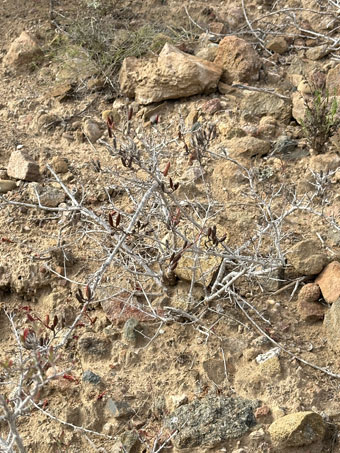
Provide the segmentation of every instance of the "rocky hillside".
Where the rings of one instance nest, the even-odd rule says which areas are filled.
[[[331,0],[241,1],[113,0],[10,0],[1,4],[0,153],[0,341],[0,452],[215,453],[304,453],[339,452],[340,399],[339,395],[340,369],[340,211],[340,106],[339,2]]]

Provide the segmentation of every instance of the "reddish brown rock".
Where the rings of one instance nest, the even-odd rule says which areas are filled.
[[[319,286],[321,290],[322,295],[327,303],[334,303],[340,296],[340,264],[338,261],[334,261],[328,264],[315,281]]]
[[[255,414],[256,419],[261,418],[267,416],[270,412],[270,408],[266,405],[264,405],[256,409]]]
[[[217,98],[213,98],[215,99],[211,99],[205,103],[204,104],[202,107],[202,111],[205,113],[209,114],[213,114],[218,111],[222,109],[222,106],[220,100]]]
[[[267,48],[268,49],[274,52],[279,54],[283,54],[288,50],[288,46],[287,42],[284,37],[280,36],[279,36],[272,39],[268,42],[266,46]]]
[[[287,256],[288,261],[295,269],[299,274],[306,275],[316,275],[320,273],[326,265],[328,260],[326,255],[322,248],[320,242],[312,239],[306,239],[308,240],[301,241],[296,244],[288,251]]]
[[[298,299],[297,308],[301,319],[307,322],[315,322],[323,319],[325,315],[326,310],[328,309],[319,303],[315,302],[309,302],[304,299]]]
[[[259,71],[261,64],[261,60],[251,44],[242,39],[235,36],[227,36],[220,42],[214,63],[223,68],[223,73],[221,78],[222,82],[231,83],[234,81],[249,82],[258,80],[259,76]]]

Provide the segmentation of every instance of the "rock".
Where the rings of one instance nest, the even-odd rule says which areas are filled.
[[[265,417],[270,414],[270,408],[266,405],[264,405],[256,409],[255,414],[255,418],[257,419]]]
[[[239,138],[235,138],[227,142],[227,149],[230,157],[236,158],[240,157],[249,159],[256,156],[261,156],[267,154],[271,149],[270,142],[253,137],[249,136]]]
[[[322,46],[318,46],[312,47],[308,49],[307,50],[305,54],[308,59],[315,61],[323,58],[328,55],[330,51],[328,45],[320,45]]]
[[[145,108],[144,119],[144,121],[150,121],[151,119],[154,115],[158,115],[164,110],[167,105],[167,102],[164,102],[160,104],[155,106],[149,106]]]
[[[101,377],[98,375],[89,370],[88,370],[83,373],[82,380],[83,382],[87,382],[92,384],[97,385],[100,383],[101,383]]]
[[[287,415],[274,421],[270,426],[268,430],[270,434],[272,441],[275,446],[280,448],[295,447],[300,447],[311,444],[318,441],[322,441],[326,431],[325,423],[320,415],[314,412],[307,411],[305,412],[298,412]]]
[[[129,318],[125,323],[123,329],[123,337],[125,341],[133,345],[135,345],[137,341],[137,337],[138,333],[134,329],[138,326],[139,322],[138,320],[134,318]]]
[[[319,286],[323,297],[327,303],[334,303],[340,296],[340,263],[337,261],[333,261],[326,266],[322,272],[316,279],[315,281]]]
[[[280,36],[276,36],[267,43],[266,46],[268,50],[272,51],[281,55],[288,51],[288,46],[287,42],[284,37]]]
[[[217,397],[212,395],[201,399],[197,399],[191,403],[180,407],[171,414],[165,422],[166,427],[172,430],[180,430],[173,440],[175,447],[180,449],[184,448],[205,447],[214,448],[227,440],[240,437],[256,424],[255,418],[253,412],[259,403],[253,401],[245,400],[238,397],[233,398],[221,397]]]
[[[331,96],[335,95],[336,96],[340,96],[340,63],[333,68],[328,71],[326,79],[326,87],[330,95]]]
[[[215,99],[211,99],[203,104],[202,108],[202,112],[206,113],[211,115],[218,111],[222,110],[222,105],[219,99],[217,98],[213,98]]]
[[[321,295],[321,293],[319,285],[315,283],[308,283],[302,287],[299,293],[298,299],[300,300],[304,300],[307,302],[314,302],[318,301]]]
[[[329,346],[336,352],[340,352],[340,297],[332,305],[325,315],[324,321],[323,326],[324,324],[324,329]]]
[[[58,156],[52,159],[52,167],[57,174],[63,174],[68,172],[68,163],[67,159]]]
[[[103,131],[100,126],[96,121],[92,120],[86,120],[83,126],[83,131],[84,133],[88,138],[91,143],[95,143],[103,134]]]
[[[274,347],[265,353],[257,355],[255,360],[258,364],[262,364],[271,359],[278,356],[280,352],[280,348],[278,347]]]
[[[303,95],[310,95],[312,92],[312,88],[310,83],[309,83],[304,79],[302,79],[299,83],[297,87],[297,91]]]
[[[16,182],[11,180],[0,180],[0,193],[6,193],[13,190],[17,188]]]
[[[188,399],[187,395],[183,394],[179,395],[171,395],[168,399],[167,406],[167,410],[171,412],[183,405],[188,403]]]
[[[326,265],[328,261],[327,256],[323,251],[320,242],[312,239],[306,239],[308,240],[301,241],[296,244],[288,251],[287,256],[288,261],[295,269],[299,274],[306,275],[314,275],[319,274]]]
[[[259,373],[265,378],[276,376],[281,374],[281,365],[280,360],[278,356],[274,356],[261,363],[259,369]]]
[[[212,62],[215,60],[217,53],[218,47],[216,44],[201,48],[196,54],[196,55],[198,58]]]
[[[226,36],[219,44],[217,54],[214,63],[223,68],[223,73],[220,81],[231,84],[233,81],[248,82],[258,81],[259,77],[259,70],[261,66],[261,61],[258,55],[251,45],[241,38],[234,36]]]
[[[13,67],[17,69],[26,66],[31,63],[33,63],[42,58],[43,53],[35,38],[31,35],[25,31],[23,31],[18,38],[13,41],[8,51],[3,60],[3,65]]]
[[[293,93],[291,97],[292,103],[292,114],[293,118],[297,121],[297,123],[301,125],[305,117],[306,108],[305,101],[301,94],[297,91]]]
[[[225,23],[219,22],[210,22],[209,25],[209,31],[216,34],[226,34],[227,32],[227,27]]]
[[[285,135],[281,135],[283,136],[278,137],[277,141],[275,142],[273,155],[274,154],[279,154],[283,155],[291,153],[295,150],[298,144],[298,142],[290,137]]]
[[[314,302],[309,302],[303,299],[298,299],[297,306],[298,311],[300,316],[303,321],[310,322],[316,322],[320,320],[324,319],[325,313],[327,309],[322,305],[320,303]]]
[[[319,285],[315,283],[308,283],[300,290],[298,298],[297,307],[299,313],[302,319],[307,322],[314,322],[323,319],[326,311],[326,307],[317,302],[321,295],[321,293]]]
[[[335,170],[340,166],[340,157],[335,153],[328,153],[326,154],[322,154],[311,156],[308,163],[308,168],[312,171],[325,174]]]
[[[126,431],[122,433],[119,437],[121,444],[121,448],[118,452],[131,453],[136,453],[141,450],[139,448],[141,445],[140,437],[137,431],[133,430],[131,431]]]
[[[221,259],[219,257],[211,256],[204,256],[199,255],[195,261],[195,254],[189,251],[182,255],[174,272],[179,279],[190,282],[194,278],[195,283],[206,287],[210,284],[216,271],[221,263]]]
[[[239,106],[242,118],[246,121],[254,122],[255,120],[266,116],[271,117],[287,124],[291,121],[292,111],[292,103],[288,100],[281,99],[271,94],[254,92],[246,92],[242,97]]]
[[[39,185],[41,184],[34,183],[31,186],[29,191],[31,200],[36,204],[39,196],[39,201],[41,205],[49,207],[56,207],[65,201],[65,193],[62,191],[52,187]]]
[[[185,53],[170,44],[166,44],[157,58],[150,60],[141,60],[131,57],[126,58],[123,62],[119,76],[119,82],[122,93],[131,98],[135,97],[136,101],[146,105],[155,102],[159,102],[168,99],[175,99],[203,93],[207,94],[213,92],[216,88],[222,72],[220,67],[210,62]]]
[[[225,380],[226,376],[225,366],[223,360],[211,359],[210,359],[203,362],[203,368],[207,375],[209,379],[215,383],[216,385],[220,385]]]
[[[131,417],[134,413],[134,411],[126,401],[122,401],[114,400],[112,398],[108,398],[106,405],[106,408],[109,412],[111,414],[116,418],[120,418],[122,419]]]
[[[28,181],[39,181],[40,177],[39,165],[35,162],[25,152],[18,150],[14,150],[11,154],[8,164],[7,171],[8,176],[18,179]]]

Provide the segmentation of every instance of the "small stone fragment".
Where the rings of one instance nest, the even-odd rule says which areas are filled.
[[[324,306],[317,302],[313,302],[305,300],[306,299],[299,298],[298,300],[297,307],[299,314],[304,321],[309,322],[315,322],[324,319],[325,313],[327,309]]]
[[[99,125],[96,121],[90,120],[86,120],[83,126],[83,131],[84,133],[91,143],[95,143],[103,134],[103,132]]]
[[[326,266],[320,275],[316,278],[315,283],[319,285],[322,295],[327,303],[334,303],[340,296],[340,263],[337,261],[333,261]]]
[[[218,111],[222,109],[222,106],[220,100],[217,98],[213,98],[215,99],[211,99],[205,103],[204,104],[202,107],[202,111],[207,114],[209,114],[211,115]]]
[[[270,50],[281,55],[288,51],[288,46],[287,42],[284,37],[280,36],[277,36],[269,41],[266,46],[268,50]]]
[[[306,53],[306,57],[309,59],[314,61],[319,60],[328,55],[330,51],[329,47],[326,43],[326,45],[317,46],[307,49]]]
[[[101,382],[101,377],[98,375],[89,370],[88,370],[84,372],[82,378],[83,381],[86,382],[97,385],[98,384]]]
[[[52,167],[55,171],[55,172],[59,174],[63,174],[68,172],[68,164],[67,159],[63,158],[58,156],[52,159]]]
[[[17,188],[16,182],[11,180],[0,180],[0,193],[6,193],[13,190]]]
[[[39,181],[40,177],[39,165],[33,161],[29,155],[24,152],[19,150],[14,150],[11,154],[8,164],[7,171],[8,176],[18,179],[28,181]]]
[[[125,323],[123,329],[123,338],[129,343],[133,345],[135,345],[137,341],[137,333],[134,329],[138,326],[139,322],[136,318],[129,318]]]
[[[326,430],[325,423],[320,415],[314,412],[308,411],[304,412],[296,412],[283,417],[276,420],[270,425],[269,430],[273,444],[277,447],[281,448],[294,447],[299,447],[312,444],[312,443],[323,440]]]
[[[107,399],[106,408],[115,418],[127,418],[133,415],[134,413],[133,409],[130,406],[126,401],[122,401],[114,400],[111,398]]]
[[[41,184],[34,183],[30,188],[30,196],[32,201],[36,203],[39,196],[39,201],[41,205],[49,207],[56,207],[65,201],[65,193],[62,191],[52,187],[39,185]]]

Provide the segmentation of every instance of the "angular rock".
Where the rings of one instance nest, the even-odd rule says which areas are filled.
[[[97,385],[101,382],[101,377],[98,375],[89,370],[88,370],[84,372],[82,376],[82,381],[84,382],[88,382],[92,384]]]
[[[6,193],[13,190],[17,188],[16,182],[11,180],[0,180],[0,193]]]
[[[297,308],[300,316],[303,321],[310,322],[315,322],[324,319],[325,313],[328,309],[326,307],[317,302],[309,302],[304,299],[299,299],[297,303]]]
[[[266,45],[267,49],[271,50],[272,51],[281,55],[285,53],[288,49],[288,45],[287,42],[284,37],[280,36],[277,36],[270,40]]]
[[[195,255],[191,252],[186,252],[178,262],[178,264],[174,272],[179,279],[190,282],[194,278],[195,283],[207,287],[211,282],[213,277],[221,262],[220,258],[213,256],[207,256],[203,258],[202,256],[198,256],[198,260],[195,260]]]
[[[40,204],[44,206],[51,207],[56,207],[65,201],[65,194],[64,192],[53,187],[43,186],[39,184],[35,183],[30,187],[30,197],[33,202],[37,203],[37,198],[39,197]]]
[[[218,46],[216,44],[201,48],[196,54],[196,55],[198,58],[212,62],[215,60],[217,53]]]
[[[187,97],[202,93],[212,93],[216,88],[222,72],[221,68],[213,63],[185,53],[170,44],[166,44],[157,58],[150,60],[139,60],[135,58],[129,57],[124,60],[119,76],[119,80],[121,91],[130,98],[135,97],[136,101],[146,105],[155,102],[159,102],[168,99],[175,99],[183,97]]]
[[[206,446],[212,448],[219,445],[223,441],[240,437],[256,424],[256,422],[253,412],[259,404],[255,401],[251,401],[240,398],[231,398],[210,396],[194,401],[175,410],[166,420],[165,425],[172,430],[179,430],[178,434],[173,439],[175,447],[180,449],[185,448],[204,447]]]
[[[340,263],[337,261],[333,261],[327,265],[321,273],[316,279],[315,282],[319,285],[322,295],[327,303],[334,303],[340,296]]]
[[[115,418],[128,418],[134,414],[134,411],[126,401],[120,401],[114,400],[111,398],[107,399],[106,408]]]
[[[239,138],[235,138],[227,142],[227,149],[231,157],[238,158],[238,157],[245,158],[251,158],[257,156],[261,156],[267,154],[270,150],[271,147],[270,142],[253,137],[249,136]]]
[[[319,274],[326,265],[328,261],[327,256],[323,251],[320,242],[312,239],[301,241],[296,244],[288,251],[287,256],[288,261],[295,269],[299,274],[306,275],[314,275]]]
[[[222,105],[219,99],[217,98],[213,98],[215,99],[211,99],[203,104],[202,109],[203,112],[211,115],[220,110],[222,110]]]
[[[293,118],[297,121],[298,125],[302,123],[305,117],[306,108],[305,101],[303,97],[300,93],[300,92],[297,91],[292,94],[291,98],[292,102],[292,114]]]
[[[259,80],[259,70],[261,66],[261,60],[251,44],[241,38],[234,36],[226,36],[219,44],[217,54],[214,63],[223,68],[223,73],[220,81],[231,84],[233,81],[248,82]]]
[[[240,104],[240,110],[242,117],[247,121],[253,122],[257,118],[261,118],[265,116],[271,117],[287,124],[290,122],[292,114],[292,105],[290,101],[279,98],[270,94],[264,93],[251,92],[243,94]]]
[[[23,31],[19,37],[14,40],[9,49],[3,60],[3,66],[11,66],[17,68],[24,66],[35,61],[43,56],[43,53],[36,40],[34,37],[25,31]]]
[[[328,343],[332,350],[336,352],[340,352],[340,298],[333,303],[331,307],[327,312],[324,319],[323,326],[324,324],[324,329]]]
[[[29,155],[24,152],[19,150],[14,150],[11,154],[8,164],[7,171],[8,176],[18,179],[28,181],[37,181],[40,179],[40,175],[39,166]]]
[[[308,411],[304,412],[298,412],[287,415],[274,421],[270,426],[268,430],[270,434],[272,441],[275,446],[280,448],[295,447],[300,447],[314,443],[322,440],[326,431],[325,423],[320,415],[314,412]]]
[[[315,61],[320,59],[328,55],[330,51],[329,46],[327,45],[320,45],[322,46],[317,46],[309,48],[306,52],[306,57],[311,60]]]

